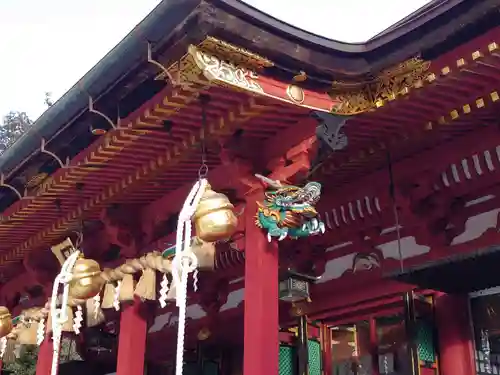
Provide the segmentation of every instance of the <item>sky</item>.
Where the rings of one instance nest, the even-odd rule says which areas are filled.
[[[91,0],[79,1],[57,0],[0,0],[0,117],[11,110],[27,112],[31,119],[37,119],[46,108],[44,101],[46,92],[52,93],[52,99],[56,100],[66,92],[158,4],[160,0]],[[247,0],[246,2],[279,19],[313,33],[345,42],[363,42],[427,3],[429,0],[380,0],[376,1],[362,0],[308,0],[306,8],[301,0]]]

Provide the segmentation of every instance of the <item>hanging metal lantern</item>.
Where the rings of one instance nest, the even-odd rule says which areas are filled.
[[[310,297],[309,292],[309,282],[291,277],[289,277],[279,283],[279,299],[290,303],[308,299]]]
[[[13,328],[12,319],[11,315],[9,311],[6,307],[0,306],[0,338],[2,338],[6,336],[11,332]]]
[[[237,230],[238,221],[236,216],[233,211],[234,207],[229,200],[226,195],[213,191],[208,183],[206,189],[198,205],[195,213],[193,219],[195,226],[197,237],[206,242],[213,242],[223,240],[228,238]]]
[[[99,294],[104,284],[104,280],[101,276],[101,270],[98,262],[91,259],[87,259],[80,257],[75,264],[72,271],[72,278],[69,284],[69,295],[76,300],[85,300],[93,297]]]
[[[310,299],[310,295],[309,288],[311,282],[317,281],[320,277],[315,277],[298,273],[289,269],[282,278],[279,284],[279,298],[280,300],[292,303]]]

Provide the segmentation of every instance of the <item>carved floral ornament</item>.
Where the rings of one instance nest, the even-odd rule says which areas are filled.
[[[218,84],[231,86],[237,88],[259,92],[263,91],[257,81],[257,72],[263,69],[274,65],[271,61],[263,57],[245,49],[210,36],[198,45],[190,45],[186,54],[177,62],[172,63],[159,74],[156,79],[166,79],[167,75],[164,71],[168,71],[170,76],[177,77],[178,81],[185,83],[191,83],[205,85],[212,81]]]
[[[259,74],[263,69],[274,66],[273,62],[264,57],[243,48],[231,44],[213,37],[208,37],[198,45],[190,45],[187,52],[179,61],[171,63],[155,79],[167,79],[167,72],[170,77],[176,77],[177,83],[189,85],[199,85],[206,86],[213,84],[230,87],[237,90],[248,91],[261,94],[265,91],[259,82]],[[428,74],[430,63],[419,58],[415,57],[379,73],[375,78],[364,81],[334,81],[329,94],[336,103],[331,110],[334,114],[347,115],[354,115],[383,106],[387,101],[391,101],[402,95],[406,94],[413,87],[421,87]],[[302,103],[303,99],[297,96],[295,92],[287,92],[289,99],[298,104]],[[294,79],[295,82],[301,82],[307,79],[307,74],[301,71]],[[292,89],[299,86],[291,85]]]
[[[351,82],[334,81],[330,94],[334,99],[339,101],[340,103],[332,109],[333,113],[345,115],[353,115],[361,113],[381,107],[388,101],[395,100],[398,96],[407,94],[412,87],[422,87],[422,82],[426,77],[431,63],[415,57],[397,65],[398,66],[382,71],[375,79],[362,82],[349,83]]]
[[[216,56],[203,51],[193,46],[189,46],[189,51],[196,64],[201,70],[206,78],[211,81],[219,82],[226,85],[250,91],[261,93],[264,91],[260,84],[257,82],[258,77],[255,71],[246,68],[242,66],[235,65],[234,63],[225,61]]]

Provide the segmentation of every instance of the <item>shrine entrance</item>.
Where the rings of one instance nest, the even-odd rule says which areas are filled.
[[[438,364],[437,337],[437,330],[434,313],[434,298],[432,294],[407,293],[411,296],[410,307],[406,306],[408,296],[402,294],[374,302],[366,303],[361,306],[353,307],[348,311],[333,315],[321,322],[326,326],[323,342],[325,353],[325,370],[332,375],[360,375],[364,374],[395,375],[420,374],[424,375],[439,374]]]

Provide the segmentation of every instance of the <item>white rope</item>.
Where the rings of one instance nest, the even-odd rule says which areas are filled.
[[[40,346],[43,342],[45,338],[45,318],[42,317],[38,323],[37,332],[37,336],[36,334],[37,340],[37,345]]]
[[[7,340],[8,340],[6,336],[0,339],[0,360],[4,358],[3,357],[5,354],[7,347]]]
[[[58,370],[60,347],[62,332],[62,326],[68,319],[67,310],[69,294],[69,282],[71,281],[73,268],[80,254],[80,251],[74,251],[67,259],[62,266],[61,271],[56,277],[54,282],[50,304],[50,310],[52,322],[53,338],[53,358],[52,362],[51,375],[57,375]],[[58,291],[60,285],[63,285],[63,291],[61,304],[60,308],[57,308]]]
[[[204,193],[207,185],[207,179],[200,179],[195,184],[188,195],[179,214],[176,237],[175,255],[172,264],[172,271],[173,283],[176,287],[176,304],[179,308],[178,332],[177,341],[176,364],[176,370],[175,375],[183,375],[183,363],[185,332],[187,299],[187,286],[189,273],[197,270],[198,262],[196,256],[190,249],[192,229],[192,224],[191,220]]]

